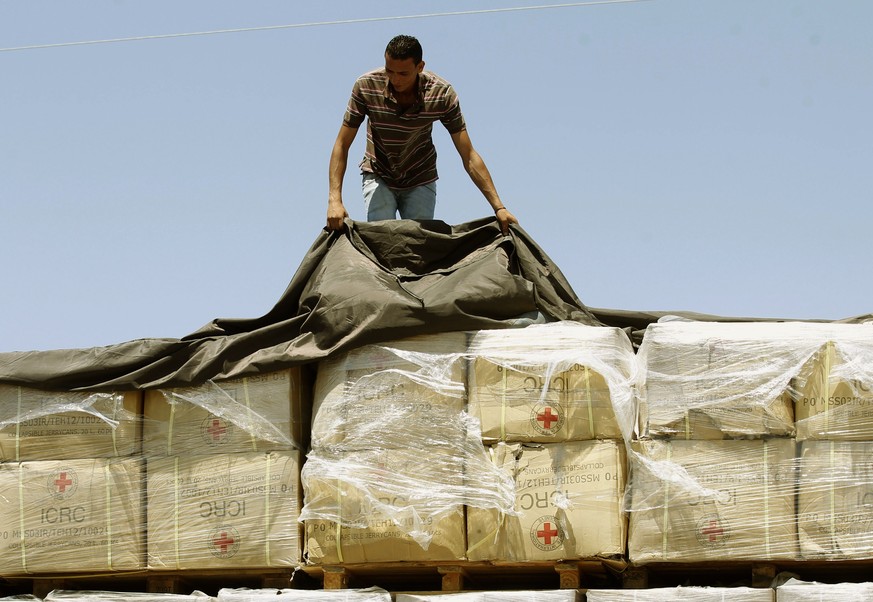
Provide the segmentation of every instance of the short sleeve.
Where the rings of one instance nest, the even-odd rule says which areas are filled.
[[[368,113],[367,107],[361,91],[361,79],[359,78],[355,83],[351,94],[343,120],[343,124],[349,127],[356,129],[360,127]]]
[[[467,128],[465,122],[460,106],[458,97],[453,87],[450,84],[445,91],[444,100],[446,108],[440,120],[448,132],[452,134],[462,131]]]

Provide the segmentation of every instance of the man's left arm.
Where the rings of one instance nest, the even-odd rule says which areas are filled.
[[[463,129],[451,135],[452,140],[460,156],[466,171],[474,183],[484,196],[494,211],[504,235],[508,234],[509,225],[513,223],[518,224],[517,218],[503,205],[486,165],[482,158],[473,147],[467,130]]]

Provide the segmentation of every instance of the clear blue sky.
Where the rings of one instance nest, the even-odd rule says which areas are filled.
[[[0,52],[0,258],[0,351],[98,346],[146,337],[181,337],[216,317],[256,317],[268,311],[283,291],[325,221],[328,158],[355,76],[381,64],[384,45],[396,33],[415,34],[423,43],[427,67],[455,84],[473,143],[489,167],[504,202],[563,271],[584,304],[628,310],[685,310],[736,316],[834,319],[873,311],[873,279],[870,267],[873,213],[873,3],[866,0],[651,0],[633,3],[337,25]],[[352,2],[103,0],[0,0],[0,48],[214,30],[533,5],[522,0]],[[489,215],[489,207],[465,174],[446,132],[437,124],[435,138],[440,152],[437,217],[453,225]],[[356,165],[364,150],[361,134],[351,152],[344,199],[353,219],[364,219]]]

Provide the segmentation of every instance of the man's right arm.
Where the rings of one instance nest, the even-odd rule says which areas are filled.
[[[342,184],[347,165],[349,149],[356,136],[358,129],[342,124],[331,153],[329,168],[329,193],[327,217],[327,229],[332,230],[340,230],[343,226],[343,221],[348,215],[342,200]]]

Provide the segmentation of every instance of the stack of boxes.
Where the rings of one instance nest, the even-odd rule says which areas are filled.
[[[159,569],[245,568],[298,565],[301,560],[297,519],[302,501],[299,484],[300,450],[306,446],[304,403],[310,394],[302,367],[268,374],[187,388],[124,393],[54,393],[12,386],[0,386],[0,571],[2,575]]]
[[[639,564],[656,561],[689,562],[720,560],[792,560],[798,556],[795,520],[795,452],[793,407],[789,389],[793,374],[804,361],[803,339],[788,325],[668,322],[648,326],[638,357],[643,371],[640,440],[634,443],[631,458],[633,477],[630,486],[630,522],[628,552],[630,560]]]
[[[642,439],[634,444],[631,456],[634,476],[630,486],[629,558],[632,562],[730,560],[860,559],[873,557],[873,476],[869,461],[873,441],[873,326],[799,323],[746,323],[742,324],[669,322],[648,327],[638,358],[645,372],[640,410]]]
[[[301,502],[299,482],[302,449],[306,449],[304,404],[308,394],[306,374],[301,367],[247,378],[208,383],[197,387],[146,391],[143,430],[143,452],[147,459],[147,536],[148,567],[152,569],[188,569],[280,567],[298,565],[301,559],[297,519]]]
[[[409,338],[402,341],[362,347],[320,363],[314,395],[311,449],[302,476],[305,493],[304,514],[307,558],[310,563],[364,562],[463,559],[465,551],[464,502],[477,497],[483,505],[508,504],[510,484],[487,462],[477,432],[466,413],[465,372],[466,334],[459,332]]]
[[[93,572],[142,569],[145,557],[142,504],[143,464],[139,456],[141,397],[138,393],[52,393],[15,386],[0,386],[0,574],[7,575],[48,572]]]
[[[797,438],[799,442],[798,528],[801,559],[849,560],[873,558],[873,408],[873,333],[870,326],[842,325],[820,325],[817,329],[814,352],[795,379]]]
[[[634,353],[626,335],[618,329],[589,327],[570,323],[559,323],[514,330],[480,331],[470,339],[469,412],[482,423],[482,436],[492,463],[512,476],[516,487],[512,512],[471,507],[467,511],[468,559],[475,560],[535,561],[623,555],[627,529],[623,506],[626,471],[622,432],[632,428],[634,400],[632,384],[635,373]]]
[[[194,387],[123,393],[53,393],[0,385],[0,575],[45,573],[284,567],[296,565],[409,561],[545,561],[626,555],[632,563],[721,561],[854,560],[873,557],[873,326],[787,323],[697,323],[676,321],[650,325],[637,355],[623,331],[562,322],[517,329],[429,335],[355,349],[320,362],[313,392],[304,367]],[[682,589],[707,601],[716,588]],[[589,599],[620,600],[617,593],[591,591]]]
[[[625,478],[625,457],[621,431],[633,429],[634,354],[628,338],[619,330],[562,323],[502,331],[481,331],[470,338],[464,333],[447,333],[358,349],[321,362],[315,388],[311,451],[303,470],[307,559],[310,563],[352,563],[407,560],[538,560],[622,555],[627,526],[622,509]]]

